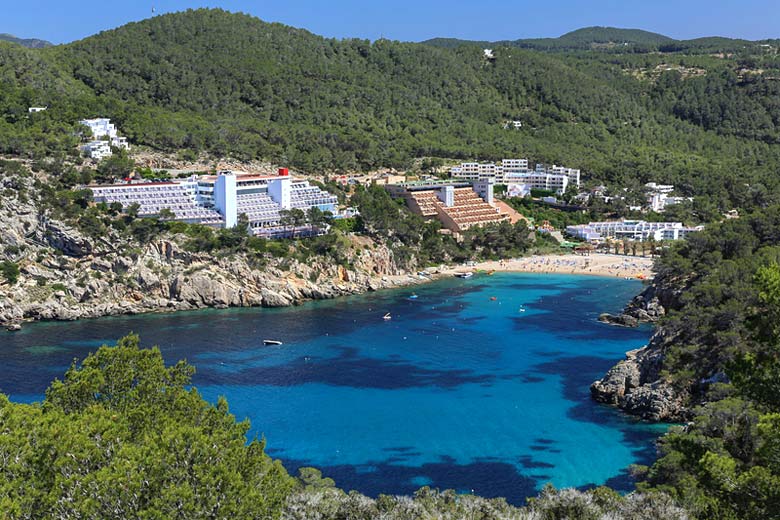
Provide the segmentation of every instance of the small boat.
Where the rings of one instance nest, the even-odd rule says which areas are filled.
[[[491,301],[496,301],[497,299],[497,297],[493,296],[491,297],[490,298]]]
[[[522,313],[526,311],[527,310],[523,307],[520,307],[518,312],[521,312]]]
[[[408,299],[413,300],[417,299],[419,295],[413,294],[409,296]]]
[[[392,319],[392,317],[390,313],[386,313],[383,317],[383,320],[388,321]]]
[[[284,344],[280,341],[276,340],[264,339],[263,342],[264,345],[269,346],[273,345],[276,346]]]
[[[470,278],[474,275],[473,274],[472,272],[466,272],[464,273],[456,273],[455,276],[459,278],[466,279]]]

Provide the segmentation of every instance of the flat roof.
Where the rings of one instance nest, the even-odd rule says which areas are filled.
[[[92,189],[108,188],[123,187],[136,187],[159,186],[163,186],[180,185],[182,182],[165,181],[161,182],[148,182],[111,184],[97,185],[88,185],[87,188]]]
[[[237,181],[265,180],[269,179],[282,178],[293,178],[290,176],[281,176],[273,174],[264,175],[256,174],[244,173],[240,173],[234,172],[234,177],[235,175]],[[218,175],[207,175],[203,176],[198,176],[196,180],[200,181],[204,180],[209,181],[216,181]]]

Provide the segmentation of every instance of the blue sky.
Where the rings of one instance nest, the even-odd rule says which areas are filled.
[[[513,39],[531,37],[553,37],[583,26],[600,25],[645,29],[681,39],[715,35],[751,39],[780,38],[780,0],[526,0],[397,0],[390,2],[379,0],[232,0],[205,2],[170,0],[129,0],[124,1],[88,0],[0,0],[0,31],[23,37],[36,37],[59,43],[80,39],[97,32],[151,16],[153,6],[157,14],[182,10],[192,7],[220,7],[228,10],[246,12],[267,21],[274,21],[307,29],[317,34],[332,37],[385,38],[408,41],[417,41],[439,36],[486,40]]]

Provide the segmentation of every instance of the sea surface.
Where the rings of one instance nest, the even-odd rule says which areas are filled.
[[[589,400],[589,384],[624,356],[625,351],[643,346],[650,336],[650,328],[626,329],[598,323],[598,313],[617,311],[642,288],[640,282],[587,276],[496,273],[466,280],[448,279],[417,287],[311,303],[287,309],[232,309],[29,324],[21,332],[0,332],[0,390],[18,402],[39,401],[52,378],[61,377],[71,362],[131,331],[140,333],[143,345],[159,345],[168,363],[184,358],[197,367],[194,383],[211,402],[224,394],[238,419],[250,418],[254,435],[266,437],[268,453],[282,460],[291,472],[302,466],[317,466],[341,487],[373,495],[381,493],[406,494],[426,485],[489,496],[503,496],[518,505],[549,481],[557,487],[607,484],[627,492],[633,484],[625,468],[632,463],[650,463],[655,455],[653,441],[666,427],[641,423]],[[282,346],[263,346],[263,338],[284,341]]]

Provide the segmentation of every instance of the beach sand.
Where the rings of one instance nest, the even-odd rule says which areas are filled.
[[[607,254],[593,254],[589,256],[567,254],[565,255],[540,255],[507,260],[480,262],[472,266],[465,265],[448,267],[440,272],[445,275],[473,271],[493,271],[574,274],[636,278],[653,278],[652,270],[653,262],[652,258]]]

